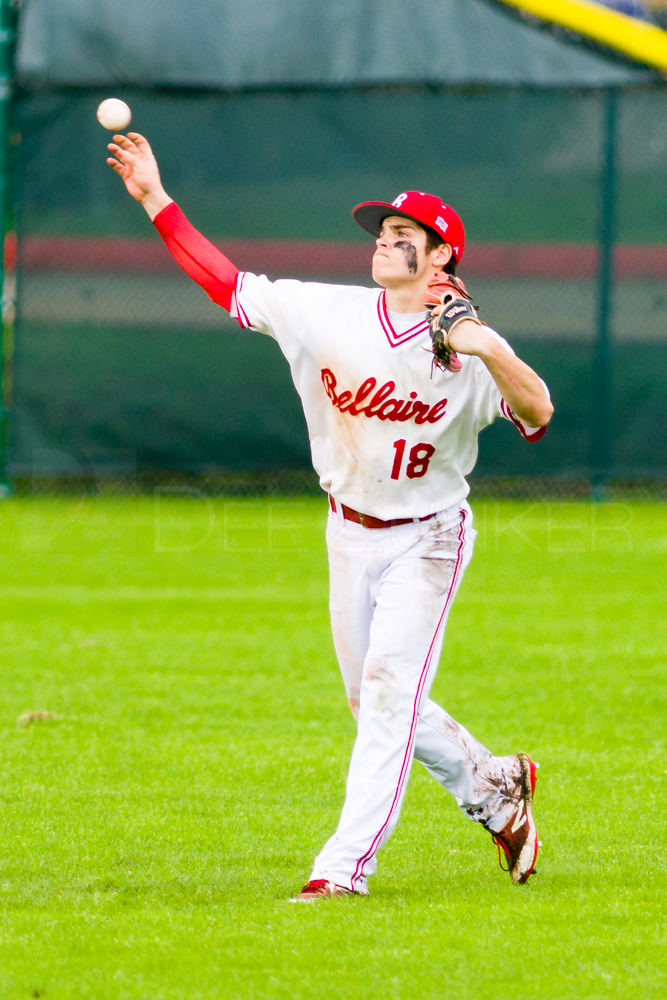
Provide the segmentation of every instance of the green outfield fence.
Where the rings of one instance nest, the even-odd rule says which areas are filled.
[[[5,241],[5,285],[18,281],[15,315],[10,295],[5,295],[5,404],[11,404],[10,437],[4,472],[14,492],[80,489],[102,493],[154,489],[246,493],[316,490],[303,417],[285,364],[272,340],[243,332],[176,268],[145,216],[104,162],[107,136],[94,120],[97,102],[112,93],[127,100],[134,109],[133,126],[148,136],[158,156],[165,186],[199,228],[221,246],[240,267],[280,276],[368,284],[372,242],[350,219],[351,205],[367,199],[390,199],[406,187],[438,192],[458,209],[466,224],[468,243],[461,271],[485,317],[548,382],[557,411],[544,441],[531,447],[503,420],[483,433],[475,477],[478,492],[517,495],[662,494],[667,466],[663,395],[667,356],[667,254],[665,246],[667,154],[665,86],[657,83],[581,89],[465,86],[266,88],[238,92],[192,88],[34,86],[17,89],[12,137],[19,223]]]

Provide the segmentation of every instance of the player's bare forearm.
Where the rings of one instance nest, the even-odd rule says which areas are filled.
[[[517,356],[509,352],[485,327],[474,322],[463,321],[456,326],[451,335],[450,341],[457,352],[477,355],[487,367],[507,404],[518,419],[530,427],[545,427],[553,414],[553,406],[541,380],[535,371]]]
[[[505,400],[516,417],[529,427],[543,427],[547,425],[553,413],[553,406],[539,377],[533,369],[515,355],[510,354],[501,344],[492,343],[484,353],[479,355],[489,370]]]
[[[153,221],[160,212],[171,203],[173,200],[163,189],[157,192],[153,192],[145,197],[141,202],[151,221]]]

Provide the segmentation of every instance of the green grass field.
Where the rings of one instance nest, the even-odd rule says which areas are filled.
[[[312,857],[336,823],[353,734],[329,636],[323,500],[293,498],[249,501],[157,496],[142,498],[20,498],[3,501],[0,727],[2,828],[0,869],[0,1000],[178,1000],[262,998],[434,998],[656,998],[665,996],[664,524],[658,504],[473,503],[479,532],[477,552],[453,610],[434,696],[499,754],[524,749],[541,762],[535,812],[543,845],[536,875],[527,886],[511,886],[486,832],[468,822],[424,771],[415,767],[397,834],[382,853],[370,897],[295,907],[286,901],[307,878]],[[51,719],[19,719],[40,709],[55,714]]]

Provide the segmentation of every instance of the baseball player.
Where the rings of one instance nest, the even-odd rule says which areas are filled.
[[[376,869],[378,851],[389,838],[398,819],[413,759],[420,761],[467,815],[490,833],[514,883],[525,883],[534,871],[538,842],[532,807],[537,765],[524,753],[497,757],[428,696],[439,661],[447,617],[472,553],[475,536],[465,477],[475,465],[478,433],[499,416],[511,421],[529,442],[542,437],[553,410],[545,384],[492,328],[481,322],[456,271],[464,250],[464,229],[458,214],[437,196],[417,191],[404,191],[391,202],[365,202],[353,208],[353,218],[377,239],[371,265],[375,288],[280,280],[240,270],[194,228],[162,187],[156,160],[145,137],[133,132],[112,137],[107,163],[121,176],[129,193],[144,207],[177,263],[245,328],[274,337],[286,358],[306,416],[313,463],[328,499],[327,541],[330,569],[330,609],[334,642],[349,703],[358,725],[338,827],[317,855],[309,878],[295,902],[368,894],[368,878]]]

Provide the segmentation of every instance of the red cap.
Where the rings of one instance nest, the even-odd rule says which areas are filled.
[[[383,219],[390,215],[397,215],[412,219],[434,230],[442,237],[443,241],[451,245],[455,261],[459,262],[464,249],[465,235],[463,224],[460,218],[453,208],[445,204],[435,195],[417,191],[410,191],[399,194],[392,203],[380,202],[365,202],[353,207],[352,214],[355,220],[360,226],[375,236],[379,233]]]

